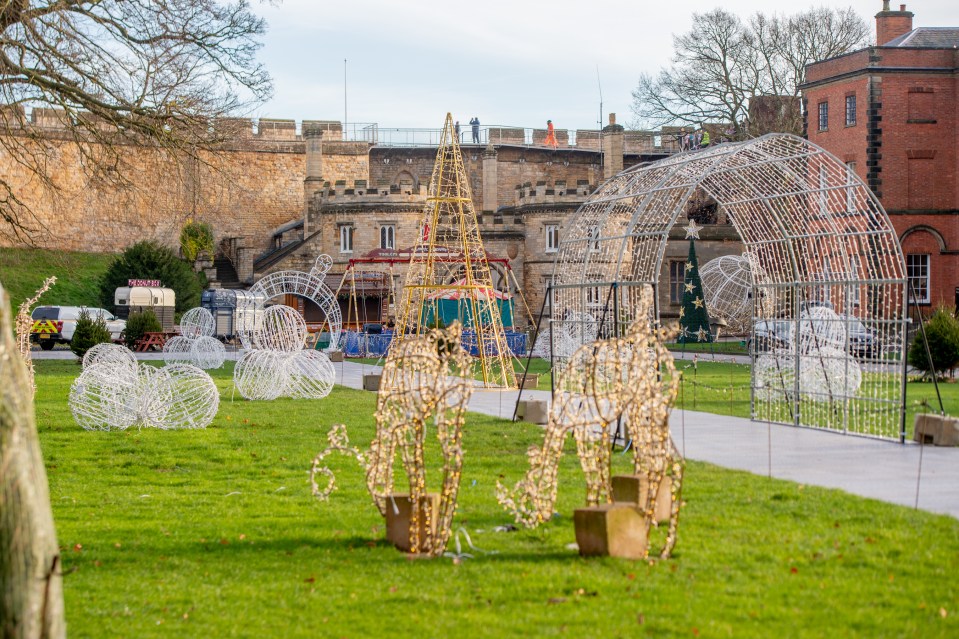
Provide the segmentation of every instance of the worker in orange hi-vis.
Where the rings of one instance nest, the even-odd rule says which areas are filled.
[[[558,148],[558,143],[556,139],[554,130],[554,126],[551,120],[547,120],[547,133],[544,144],[548,146],[552,146],[554,149]]]

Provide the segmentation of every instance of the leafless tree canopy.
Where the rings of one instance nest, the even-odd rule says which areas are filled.
[[[212,146],[221,132],[210,124],[212,118],[242,113],[270,95],[270,77],[255,58],[266,24],[250,10],[247,0],[226,3],[212,0],[0,0],[0,148],[39,180],[54,186],[44,166],[46,133],[30,126],[28,111],[46,108],[59,109],[57,127],[79,144],[85,168],[122,177],[118,145],[135,143],[173,152],[191,152]],[[0,233],[27,240],[32,230],[32,215],[19,196],[16,185],[0,180]]]
[[[693,27],[688,33],[674,35],[672,65],[655,75],[642,74],[633,95],[632,109],[639,126],[684,125],[698,126],[705,122],[721,123],[732,127],[737,136],[762,134],[772,129],[801,134],[801,117],[798,101],[806,65],[867,46],[871,32],[865,21],[851,8],[837,9],[818,7],[790,16],[755,14],[746,21],[723,9],[693,15]],[[766,96],[778,96],[765,104],[767,115],[759,122],[750,122],[750,102]]]

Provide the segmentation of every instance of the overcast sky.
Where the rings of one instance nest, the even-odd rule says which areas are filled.
[[[260,117],[344,120],[344,58],[346,62],[347,121],[378,124],[385,128],[439,128],[448,110],[464,124],[476,115],[484,126],[495,124],[542,128],[549,117],[558,128],[596,128],[600,110],[600,92],[596,71],[602,86],[604,120],[613,111],[622,125],[631,120],[631,93],[641,72],[654,72],[669,62],[672,34],[687,32],[694,12],[706,12],[720,5],[744,17],[759,11],[796,12],[816,4],[739,0],[677,0],[666,2],[606,0],[570,1],[491,0],[466,2],[459,0],[351,0],[343,3],[320,0],[284,0],[278,6],[257,5],[270,24],[261,57],[275,80],[275,96],[254,115]],[[906,8],[915,13],[914,26],[959,26],[959,8],[955,0],[913,0]],[[882,8],[882,0],[855,0],[824,4],[837,7],[852,6],[874,27],[874,14]]]

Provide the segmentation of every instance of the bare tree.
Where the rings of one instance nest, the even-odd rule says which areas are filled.
[[[0,147],[28,176],[53,193],[58,187],[46,164],[54,138],[75,142],[83,169],[93,178],[123,185],[129,172],[122,149],[131,144],[163,153],[196,157],[198,151],[212,148],[229,132],[212,125],[214,119],[245,112],[266,98],[271,90],[270,77],[255,58],[266,23],[251,11],[248,1],[222,2],[211,0],[0,0]],[[0,178],[0,233],[19,242],[29,242],[40,230],[39,223],[19,191],[24,184]],[[51,136],[50,127],[33,127],[30,119],[52,119],[56,135]]]
[[[722,8],[694,16],[691,32],[673,37],[673,64],[654,76],[643,74],[633,94],[633,113],[644,126],[685,125],[699,126],[708,121],[732,128],[736,136],[756,135],[773,130],[800,133],[802,124],[799,98],[806,65],[866,46],[871,32],[865,21],[850,8],[837,10],[820,7],[790,16],[755,14],[746,22]]]

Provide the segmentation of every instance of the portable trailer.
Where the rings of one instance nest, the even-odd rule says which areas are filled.
[[[215,321],[215,336],[225,341],[239,337],[242,331],[250,333],[257,325],[266,301],[265,296],[260,293],[254,293],[246,290],[226,289],[207,289],[201,295],[201,306],[211,312]]]
[[[131,313],[152,310],[159,321],[164,332],[170,332],[174,330],[175,316],[175,292],[168,288],[137,286],[126,286],[115,289],[115,301],[116,317],[126,320]]]

